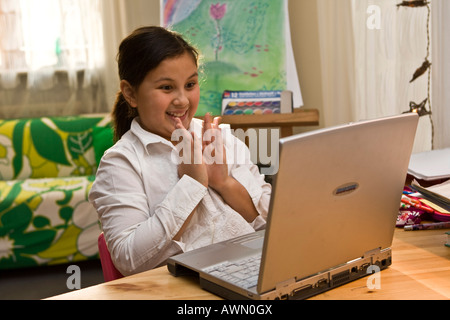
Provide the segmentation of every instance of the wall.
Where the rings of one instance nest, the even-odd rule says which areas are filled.
[[[317,11],[317,5],[316,1],[306,0],[289,0],[289,10],[291,29],[291,34],[292,42],[302,94],[304,102],[304,108],[318,109],[320,113],[320,122],[322,125],[323,113],[322,83],[320,57],[318,16]],[[298,128],[297,131],[304,131],[312,128]]]

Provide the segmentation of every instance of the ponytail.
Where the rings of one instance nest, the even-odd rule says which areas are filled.
[[[134,118],[138,116],[137,108],[132,108],[128,103],[120,90],[117,95],[112,114],[112,117],[114,125],[114,141],[116,142],[131,128],[131,124]]]

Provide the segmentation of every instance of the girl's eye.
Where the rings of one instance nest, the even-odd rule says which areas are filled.
[[[171,90],[173,88],[169,85],[162,85],[164,86],[160,86],[160,89],[167,91]]]
[[[187,84],[186,87],[186,88],[190,89],[195,87],[197,83],[195,82],[191,82]]]

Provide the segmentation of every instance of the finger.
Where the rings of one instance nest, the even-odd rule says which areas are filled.
[[[179,129],[179,133],[182,138],[183,136],[183,140],[186,141],[191,141],[191,136],[189,132],[183,125],[180,119],[179,120],[177,117],[175,126],[178,131]]]
[[[204,119],[203,130],[204,132],[212,128],[212,120],[211,113],[206,113]]]
[[[181,120],[179,118],[175,118],[175,127],[178,129],[185,129],[183,125]]]
[[[211,115],[210,113],[206,113],[204,117],[203,125],[202,130],[202,149],[204,149],[209,142],[207,136],[208,136],[210,132],[209,131],[211,128]]]
[[[192,136],[193,142],[192,146],[193,162],[195,164],[202,164],[203,161],[202,160],[203,154],[202,149],[202,143],[201,141],[194,132],[192,132]]]
[[[215,117],[213,121],[213,127],[216,129],[218,129],[222,119],[221,117]]]

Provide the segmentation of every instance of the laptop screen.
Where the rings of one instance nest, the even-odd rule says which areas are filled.
[[[408,114],[392,117],[354,123],[292,136],[280,140],[279,170],[273,181],[273,190],[264,244],[258,288],[258,292],[265,292],[275,288],[276,284],[291,279],[300,279],[360,257],[365,253],[376,248],[385,248],[391,245],[400,201],[414,140],[418,119],[417,115]]]

